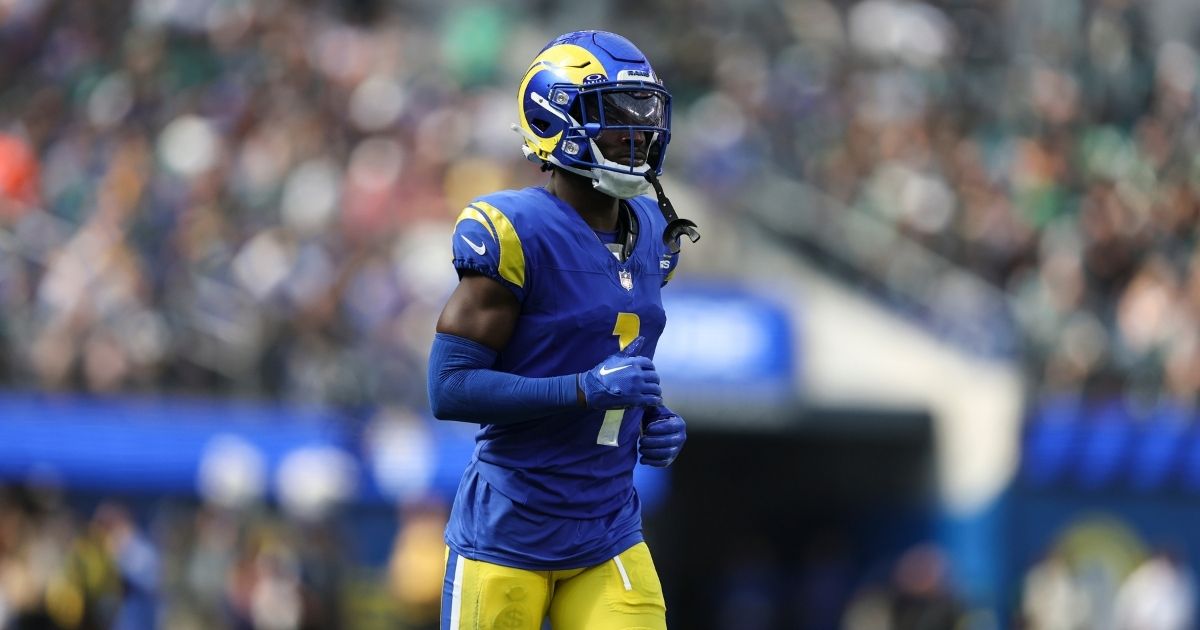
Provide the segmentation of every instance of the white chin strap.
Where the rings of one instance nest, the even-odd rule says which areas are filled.
[[[631,169],[632,173],[618,172],[605,168],[583,169],[565,165],[552,155],[547,158],[549,162],[565,170],[593,180],[593,188],[605,194],[620,199],[628,199],[651,193],[652,185],[643,177],[650,167],[648,163],[631,168],[607,159],[593,140],[591,144],[593,155],[600,157],[600,164],[605,167],[616,169]],[[543,160],[525,144],[521,148],[526,158],[533,162],[539,163]],[[513,123],[510,128],[526,138],[531,138],[531,134]]]
[[[651,191],[651,184],[645,179],[644,175],[650,168],[649,163],[634,167],[630,167],[608,160],[599,149],[593,139],[591,145],[593,156],[597,156],[601,166],[618,169],[630,169],[634,173],[626,173],[613,171],[606,168],[596,168],[588,170],[588,174],[593,180],[593,187],[600,192],[619,199],[628,199],[646,194]]]
[[[592,173],[594,178],[593,187],[600,192],[619,199],[629,199],[650,193],[651,187],[649,183],[643,176],[615,172],[602,169],[594,169]],[[647,168],[644,164],[641,168],[643,173]]]
[[[550,156],[549,161],[562,169],[593,180],[592,185],[598,191],[618,199],[628,199],[647,194],[652,190],[650,183],[644,178],[644,174],[650,167],[644,164],[633,169],[638,174],[624,173],[607,170],[602,168],[582,169],[561,164],[554,156]],[[618,168],[627,168],[623,165],[607,160],[603,160],[602,165]]]

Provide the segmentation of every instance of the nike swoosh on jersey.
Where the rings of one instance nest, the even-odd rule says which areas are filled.
[[[481,256],[486,254],[486,244],[476,244],[469,239],[464,235],[459,235],[471,248],[474,251]]]
[[[602,377],[612,373],[631,367],[631,365],[625,365],[609,369],[602,367],[600,368],[599,373]]]

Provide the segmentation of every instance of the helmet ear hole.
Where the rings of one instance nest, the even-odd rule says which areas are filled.
[[[549,127],[548,121],[541,119],[530,120],[530,126],[539,132],[545,133]]]

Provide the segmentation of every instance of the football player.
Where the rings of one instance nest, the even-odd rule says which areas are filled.
[[[670,136],[670,96],[640,50],[619,34],[581,30],[555,38],[536,56],[519,85],[517,131],[523,136],[525,156],[552,173],[547,186],[488,193],[472,202],[460,213],[453,234],[453,263],[461,279],[439,318],[430,357],[429,396],[435,417],[480,423],[475,452],[461,480],[446,532],[447,556],[441,627],[447,630],[494,628],[537,630],[547,616],[555,630],[665,629],[665,605],[659,579],[642,533],[641,508],[632,480],[635,463],[665,468],[676,459],[686,439],[684,420],[663,405],[662,390],[652,358],[666,319],[659,292],[676,270],[681,230],[695,241],[694,224],[675,217],[658,184]]]

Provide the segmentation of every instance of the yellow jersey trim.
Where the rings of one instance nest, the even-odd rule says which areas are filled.
[[[499,243],[494,229],[491,223],[486,217],[480,209],[469,206],[462,210],[455,222],[456,229],[458,224],[465,220],[473,220],[483,225],[495,242]]]
[[[493,236],[499,244],[499,270],[500,276],[517,286],[524,288],[526,272],[523,250],[520,240],[515,228],[506,216],[496,207],[486,202],[476,201],[467,209],[476,209],[483,212],[490,221],[494,229]]]

